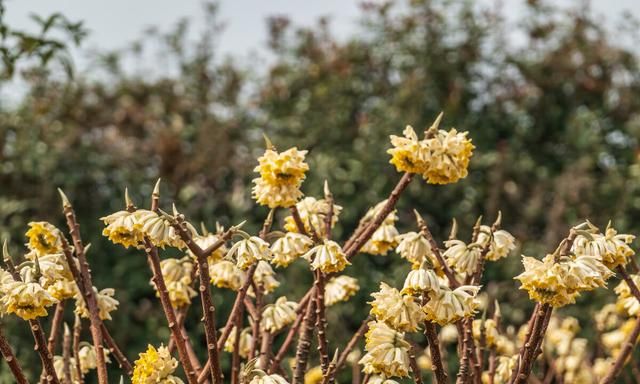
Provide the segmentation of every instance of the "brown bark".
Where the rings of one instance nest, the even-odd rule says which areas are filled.
[[[10,369],[15,379],[17,384],[29,384],[20,365],[12,349],[7,340],[4,336],[2,332],[2,327],[0,327],[0,352]]]

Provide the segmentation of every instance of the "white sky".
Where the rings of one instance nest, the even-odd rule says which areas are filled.
[[[15,28],[24,29],[33,28],[34,22],[28,18],[31,13],[46,16],[59,11],[73,21],[83,20],[90,31],[90,35],[83,45],[84,49],[116,49],[125,47],[131,41],[141,36],[144,30],[150,26],[169,27],[182,17],[188,17],[194,21],[194,31],[202,28],[202,0],[5,0],[7,22]],[[338,37],[347,36],[358,29],[357,20],[359,12],[359,0],[220,0],[220,16],[227,26],[219,42],[220,53],[246,58],[250,52],[263,53],[267,34],[265,19],[272,15],[287,15],[295,24],[310,25],[320,16],[331,16],[331,31]],[[596,12],[604,15],[610,20],[614,20],[625,9],[640,17],[640,0],[593,0],[592,4]],[[523,0],[501,0],[509,17],[515,17],[521,12]],[[75,60],[81,71],[87,64],[82,53],[74,51]],[[563,4],[572,4],[580,0],[556,0]],[[480,0],[487,5],[496,0]]]

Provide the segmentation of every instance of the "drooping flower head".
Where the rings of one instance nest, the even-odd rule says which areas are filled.
[[[40,256],[49,254],[60,253],[62,252],[62,234],[58,228],[48,222],[43,221],[39,222],[31,222],[28,224],[30,228],[25,234],[28,239],[27,247],[31,250],[36,252]]]
[[[467,132],[457,132],[453,127],[450,131],[438,130],[433,137],[424,140],[424,147],[428,154],[427,159],[428,167],[423,173],[423,177],[429,184],[448,184],[456,182],[460,179],[465,178],[468,173],[467,169],[474,147],[471,143],[471,140],[467,138]]]
[[[356,279],[352,277],[344,275],[341,275],[330,279],[325,286],[325,305],[328,307],[342,301],[346,301],[351,297],[356,294],[359,289],[360,288]]]
[[[479,304],[475,298],[480,288],[479,286],[462,285],[452,290],[447,287],[442,286],[439,292],[434,292],[428,296],[430,299],[423,308],[428,320],[435,322],[441,325],[452,323],[462,318],[470,316],[474,314]]]
[[[451,240],[445,241],[445,245],[447,248],[443,255],[448,265],[457,272],[471,275],[475,273],[481,256],[482,249],[482,245],[478,243],[465,244],[462,240]]]
[[[8,314],[12,313],[25,320],[31,320],[40,317],[48,316],[46,308],[58,302],[54,297],[37,282],[33,281],[12,281],[4,284],[0,287],[0,309],[2,313]]]
[[[139,359],[135,361],[134,369],[132,379],[132,384],[154,384],[158,383],[167,384],[183,384],[182,380],[172,374],[178,366],[178,361],[172,357],[167,347],[161,346],[157,349],[149,344],[147,351],[139,354]]]
[[[282,329],[286,326],[294,322],[297,316],[296,313],[297,303],[292,301],[287,301],[287,297],[283,296],[278,298],[274,304],[267,305],[263,310],[262,317],[261,328],[269,332],[273,333]]]
[[[259,178],[254,179],[253,196],[259,204],[267,206],[271,208],[282,207],[289,207],[295,204],[303,196],[300,187],[305,177],[305,173],[309,168],[304,159],[307,151],[300,151],[295,147],[279,153],[273,149],[267,149],[264,154],[258,159],[259,165],[253,170],[261,175]]]
[[[309,250],[313,244],[313,242],[308,236],[293,232],[288,232],[282,237],[276,240],[271,246],[271,250],[273,254],[272,264],[281,267],[286,267]]]
[[[143,224],[139,221],[139,216],[144,213],[134,212],[123,210],[107,216],[100,218],[106,226],[103,230],[102,234],[115,244],[120,244],[126,248],[133,247],[137,247],[144,241],[144,234],[142,231]]]
[[[482,225],[478,234],[477,243],[484,245],[489,241],[491,241],[488,253],[486,254],[485,259],[489,261],[495,261],[505,257],[516,248],[515,238],[507,230],[498,230],[493,233],[493,236],[490,236],[491,230],[490,226]]]
[[[425,316],[420,306],[416,301],[414,297],[409,295],[403,295],[396,289],[391,287],[384,282],[380,284],[380,291],[371,294],[374,299],[371,303],[372,308],[371,313],[375,316],[378,321],[383,321],[393,328],[399,331],[406,331],[411,332],[415,331],[419,328],[419,324],[424,320]]]
[[[409,375],[409,359],[408,352],[410,348],[410,344],[404,339],[404,333],[400,332],[394,330],[384,323],[373,321],[369,323],[369,329],[365,336],[366,341],[365,346],[367,353],[360,359],[359,364],[363,365],[363,372],[370,374],[379,374],[388,377],[404,377]]]
[[[245,273],[232,262],[227,260],[222,260],[209,265],[209,270],[212,284],[219,288],[225,288],[237,291],[242,285],[245,279]]]
[[[420,233],[412,232],[407,232],[409,233],[402,234],[397,237],[398,246],[396,248],[396,252],[403,258],[404,258],[411,263],[413,269],[419,269],[423,261],[428,260],[433,265],[439,265],[433,253],[430,245],[427,239]]]
[[[431,269],[419,268],[410,271],[406,278],[402,291],[403,294],[415,295],[424,293],[439,292],[440,288],[440,282],[435,272]]]
[[[324,273],[341,272],[346,266],[351,264],[347,259],[341,247],[335,242],[331,240],[326,240],[321,244],[317,245],[305,254],[303,257],[310,261],[312,270],[320,269]]]
[[[325,199],[317,199],[313,197],[306,197],[296,204],[297,209],[306,232],[310,233],[313,227],[320,238],[326,238],[326,233],[325,218],[330,208],[330,204]],[[290,232],[300,232],[293,216],[290,215],[285,218],[284,228]],[[333,228],[338,221],[342,208],[340,205],[334,204],[331,226]]]
[[[114,299],[115,290],[112,288],[106,288],[99,291],[96,287],[93,287],[93,291],[96,296],[99,312],[100,319],[105,320],[112,320],[110,312],[116,310],[119,304],[118,300]],[[89,318],[89,312],[87,308],[83,297],[78,292],[75,297],[76,301],[76,307],[74,311],[76,314],[83,318]]]
[[[273,255],[268,243],[260,238],[252,235],[250,238],[243,239],[232,245],[227,254],[227,257],[231,257],[235,258],[238,268],[245,270],[260,260],[269,261],[272,259]]]
[[[614,228],[609,225],[604,234],[598,233],[594,233],[589,236],[582,234],[578,235],[573,243],[572,250],[575,254],[595,256],[599,258],[604,265],[611,269],[615,269],[618,266],[627,264],[630,257],[632,257],[635,253],[630,245],[636,237],[629,234],[619,234]]]

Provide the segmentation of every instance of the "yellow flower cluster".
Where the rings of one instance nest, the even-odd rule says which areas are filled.
[[[597,232],[597,229],[593,228],[596,233],[589,234],[591,236],[578,235],[573,244],[572,250],[575,254],[597,256],[603,264],[610,269],[614,269],[618,266],[623,266],[627,264],[630,257],[632,257],[635,253],[629,245],[633,242],[635,236],[628,234],[618,234],[616,230],[609,225],[606,229],[604,234]]]
[[[252,235],[251,237],[243,239],[232,245],[227,254],[227,258],[235,258],[237,267],[243,270],[247,270],[252,265],[261,260],[269,261],[274,257],[268,243],[260,238]]]
[[[618,310],[624,311],[630,316],[634,317],[640,315],[640,303],[631,291],[628,284],[623,280],[614,290],[617,296],[617,300],[616,305]],[[640,286],[640,275],[629,275],[636,286]]]
[[[252,331],[250,327],[247,327],[240,332],[239,349],[239,355],[243,358],[247,358],[249,355],[251,347],[253,343]],[[224,346],[224,350],[230,353],[234,352],[235,341],[236,341],[237,328],[234,326],[229,336],[225,342]]]
[[[91,370],[97,369],[97,363],[96,350],[94,346],[90,345],[83,345],[78,352],[78,359],[80,364],[80,368],[83,375],[87,374]],[[106,363],[110,363],[109,352],[108,348],[104,348],[103,351]]]
[[[487,261],[496,261],[505,257],[516,248],[515,238],[508,231],[500,229],[494,232],[491,238],[491,227],[484,225],[482,225],[478,234],[477,243],[485,246],[487,242],[491,241],[488,252],[485,257]]]
[[[265,205],[270,208],[283,207],[290,207],[295,204],[302,196],[300,189],[301,184],[305,178],[305,173],[309,168],[304,159],[307,151],[300,151],[294,147],[280,153],[272,149],[267,149],[263,155],[258,159],[259,165],[253,170],[260,173],[260,177],[253,180],[254,184],[253,191],[253,196],[256,200],[258,204]]]
[[[432,265],[437,266],[438,262],[433,253],[430,245],[427,239],[420,233],[412,232],[408,232],[397,237],[398,245],[396,248],[396,252],[403,258],[410,262],[413,269],[418,269],[424,261],[428,261]]]
[[[541,261],[531,257],[523,256],[524,272],[514,278],[522,283],[520,288],[527,291],[531,299],[541,303],[546,303],[556,307],[561,307],[575,302],[576,297],[583,291],[589,291],[599,287],[606,287],[606,280],[614,274],[595,256],[565,256],[556,261],[555,256],[550,254]]]
[[[397,240],[399,233],[395,226],[395,223],[398,219],[395,210],[386,216],[381,225],[376,230],[362,248],[360,252],[376,255],[385,255],[398,244]],[[388,200],[384,200],[368,211],[364,216],[363,221],[372,221],[386,204]]]
[[[467,137],[467,133],[458,132],[454,129],[447,131],[437,129],[438,121],[433,126],[428,132],[426,139],[420,140],[412,127],[408,125],[403,132],[404,137],[391,135],[390,139],[393,147],[387,151],[391,156],[390,163],[394,165],[399,172],[404,172],[421,174],[426,181],[431,184],[446,184],[453,183],[467,176],[467,169],[474,147]]]
[[[138,210],[133,212],[125,211],[119,211],[113,214],[100,218],[106,226],[103,231],[103,235],[107,237],[115,244],[122,244],[125,248],[132,247],[140,247],[146,236],[154,246],[162,248],[169,246],[181,249],[187,247],[166,218],[153,211],[147,210]],[[187,230],[195,237],[198,233],[191,225],[187,223]]]
[[[403,295],[396,289],[391,287],[384,282],[380,284],[380,291],[371,294],[375,301],[370,302],[372,308],[371,313],[375,316],[378,321],[384,322],[394,329],[399,331],[408,332],[415,332],[419,327],[419,323],[425,320],[425,315],[420,306],[414,297],[409,295]]]
[[[355,295],[360,288],[356,279],[352,277],[344,275],[341,275],[330,279],[325,286],[325,305],[328,307],[343,301],[347,301],[354,295]]]
[[[32,251],[36,252],[38,256],[60,253],[62,252],[62,235],[59,229],[47,222],[42,221],[40,222],[31,222],[28,224],[30,228],[26,233],[28,240],[27,247]]]
[[[363,365],[363,373],[383,375],[386,377],[404,377],[409,375],[409,359],[408,352],[411,347],[409,343],[404,340],[404,333],[395,330],[391,328],[383,322],[372,321],[368,323],[369,329],[365,336],[365,350],[368,352],[360,359],[359,364]]]
[[[296,204],[297,209],[306,232],[310,233],[313,227],[320,238],[326,238],[326,231],[325,218],[330,208],[329,203],[323,199],[317,199],[313,197],[306,197]],[[293,216],[289,215],[285,219],[284,229],[290,232],[300,232]],[[333,228],[339,220],[339,216],[342,210],[340,205],[334,204],[331,226]]]
[[[186,256],[180,259],[170,258],[161,261],[161,268],[171,303],[174,308],[178,308],[191,303],[191,298],[195,297],[197,293],[192,287],[192,278],[194,271],[194,264],[190,256]],[[151,285],[158,290],[152,280]],[[156,292],[157,297],[159,297],[159,292]]]
[[[347,259],[341,247],[335,241],[329,240],[325,240],[324,242],[316,246],[302,256],[309,261],[313,270],[319,269],[324,273],[341,272],[346,266],[351,264]]]
[[[249,384],[289,384],[289,382],[283,377],[277,374],[273,374],[269,375],[263,371],[259,370],[254,370],[252,375],[254,375]]]
[[[306,253],[313,245],[313,241],[308,236],[294,232],[288,232],[282,237],[278,239],[271,245],[271,249],[273,256],[272,263],[277,266],[282,267],[286,267],[298,258]]]
[[[470,316],[476,312],[479,302],[475,299],[480,287],[476,286],[464,285],[452,290],[442,285],[440,291],[434,291],[429,294],[429,301],[424,305],[423,309],[428,320],[435,322],[442,325],[454,322],[462,318]]]
[[[113,288],[106,288],[99,291],[96,287],[93,287],[93,291],[96,296],[99,312],[100,319],[105,320],[112,320],[110,312],[116,310],[119,303],[116,299],[113,298],[115,291]],[[89,318],[89,312],[81,295],[78,292],[75,297],[76,301],[76,304],[74,312],[82,318]]]
[[[54,297],[36,281],[14,281],[9,274],[11,281],[7,282],[3,281],[3,283],[0,287],[0,311],[4,314],[10,314],[12,313],[25,320],[31,320],[40,317],[48,316],[46,308],[55,304],[59,301]]]
[[[478,262],[481,256],[482,245],[478,243],[472,243],[468,245],[460,240],[456,239],[445,241],[446,250],[443,254],[448,266],[449,266],[459,273],[464,273],[468,275],[473,275],[478,267]]]
[[[225,288],[237,291],[242,285],[245,279],[245,273],[232,262],[227,260],[222,260],[209,265],[209,271],[212,284],[219,288]]]
[[[132,379],[132,384],[183,384],[182,380],[172,374],[178,366],[178,361],[172,357],[167,347],[161,346],[157,349],[149,344],[147,351],[139,354],[139,359],[135,361],[134,369]]]
[[[296,313],[297,303],[292,301],[287,301],[287,297],[283,296],[278,298],[275,303],[265,306],[262,313],[262,317],[261,328],[271,333],[274,333],[282,329],[286,326],[294,322],[297,316]]]
[[[254,274],[253,281],[255,285],[261,287],[264,293],[268,294],[274,291],[280,284],[275,277],[275,273],[270,264],[262,260],[258,262],[256,270]],[[249,288],[248,294],[252,296],[254,295],[252,285]]]

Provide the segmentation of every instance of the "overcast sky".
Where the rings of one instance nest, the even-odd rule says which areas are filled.
[[[122,48],[141,35],[148,26],[169,27],[182,17],[189,17],[193,22],[193,28],[196,32],[202,25],[202,0],[5,0],[7,22],[17,29],[29,29],[34,27],[34,22],[28,18],[31,13],[45,16],[59,11],[73,21],[82,20],[90,31],[90,35],[83,45],[83,51],[74,51],[75,61],[81,71],[88,64],[82,52],[93,49],[101,50]],[[329,16],[331,20],[331,29],[336,36],[344,37],[356,31],[360,0],[220,0],[220,16],[227,26],[219,43],[221,53],[246,58],[250,52],[263,53],[267,34],[265,19],[272,15],[287,15],[295,24],[310,25],[320,16]],[[592,4],[595,11],[604,15],[610,20],[614,20],[622,11],[627,10],[640,17],[640,0],[594,0]],[[506,14],[514,19],[522,10],[523,0],[502,0]],[[580,0],[561,0],[564,5],[574,3]],[[492,4],[496,0],[482,0],[483,3]]]

